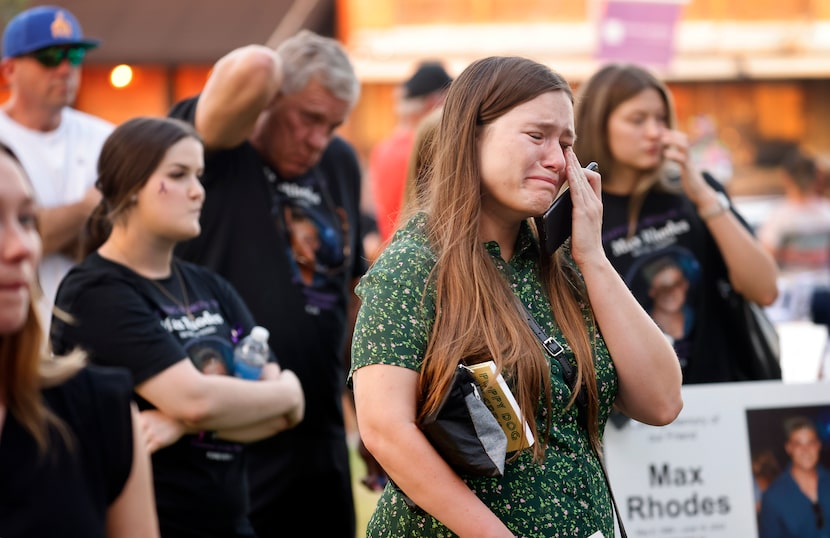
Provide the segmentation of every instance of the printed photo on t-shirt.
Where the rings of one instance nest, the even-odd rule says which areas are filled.
[[[690,347],[696,320],[694,303],[701,278],[700,264],[686,249],[678,247],[661,251],[637,259],[629,270],[627,282],[633,294],[674,346],[680,360],[683,365],[690,353]]]

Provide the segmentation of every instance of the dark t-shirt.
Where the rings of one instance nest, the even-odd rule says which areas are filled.
[[[93,252],[65,277],[58,290],[56,305],[74,318],[75,323],[67,323],[55,317],[52,322],[52,343],[58,354],[79,345],[88,351],[92,362],[101,365],[127,367],[138,385],[187,357],[203,372],[232,373],[233,343],[250,331],[253,319],[239,296],[225,280],[205,268],[178,260],[174,261],[185,284],[193,320],[151,281]],[[163,536],[244,536],[247,531],[248,499],[243,445],[218,439],[209,431],[184,436],[177,442],[154,453],[152,459],[157,508]],[[175,274],[168,278],[155,281],[175,297],[184,297]],[[141,410],[155,407],[136,394],[136,399]]]
[[[360,221],[360,167],[352,146],[335,136],[323,154],[319,163],[304,175],[292,179],[278,177],[247,141],[229,150],[207,152],[203,182],[207,192],[201,218],[202,232],[199,237],[177,246],[178,256],[210,267],[229,280],[239,290],[258,322],[270,330],[270,344],[280,364],[296,373],[302,384],[306,400],[305,418],[298,427],[251,445],[252,481],[255,508],[273,501],[270,511],[293,511],[292,503],[306,504],[319,501],[319,490],[315,499],[305,498],[304,489],[314,483],[328,494],[340,497],[323,504],[337,503],[339,509],[352,506],[342,407],[346,368],[343,360],[352,280],[363,274],[367,265],[362,252]],[[193,98],[175,105],[170,115],[192,122],[197,100]]]
[[[726,269],[717,245],[692,204],[684,195],[652,190],[645,199],[635,233],[628,238],[628,197],[602,192],[603,208],[602,242],[607,256],[645,310],[650,313],[671,340],[683,368],[684,383],[727,382],[740,380],[735,368],[736,345],[725,331],[723,300],[719,296],[719,281],[726,281]]]
[[[88,366],[62,384],[42,391],[46,406],[66,424],[73,440],[73,449],[69,449],[57,432],[51,431],[49,452],[41,456],[34,439],[11,414],[7,414],[0,435],[0,535],[4,538],[21,538],[59,536],[69,538],[105,538],[107,508],[120,494],[130,474],[133,455],[133,439],[130,414],[132,386],[128,373],[121,369]]]

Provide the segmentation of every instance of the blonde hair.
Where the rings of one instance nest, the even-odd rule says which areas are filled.
[[[442,108],[438,107],[432,111],[420,121],[416,129],[413,146],[408,163],[406,179],[402,204],[398,219],[399,225],[403,223],[423,205],[426,192],[426,185],[432,170],[433,154],[432,146],[441,118]]]
[[[435,409],[449,384],[459,361],[476,363],[491,359],[512,381],[520,408],[528,410],[528,416],[537,416],[541,404],[545,407],[545,433],[540,435],[534,420],[529,420],[535,439],[533,454],[537,462],[543,461],[552,419],[552,399],[548,361],[515,300],[515,296],[478,237],[478,224],[482,210],[478,142],[482,129],[517,106],[547,92],[565,92],[572,101],[571,89],[562,77],[539,63],[520,57],[490,57],[472,63],[453,83],[448,93],[432,148],[433,168],[427,182],[426,215],[427,234],[438,258],[429,280],[435,285],[436,317],[421,370],[420,385],[422,399],[421,416]],[[555,258],[542,257],[539,270],[555,318],[576,357],[577,365],[576,385],[569,406],[581,390],[587,395],[587,428],[592,445],[599,450],[598,399],[591,341],[597,328],[585,326],[581,304],[587,304],[587,297],[581,280],[559,252]]]

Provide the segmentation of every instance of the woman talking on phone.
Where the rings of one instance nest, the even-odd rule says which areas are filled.
[[[676,129],[672,99],[668,88],[644,68],[628,64],[608,64],[580,86],[576,105],[576,127],[580,135],[574,149],[581,158],[598,162],[602,169],[602,242],[608,258],[647,310],[654,310],[656,297],[681,296],[681,303],[673,307],[692,321],[681,333],[658,321],[665,333],[670,336],[684,373],[684,383],[726,382],[746,379],[736,360],[747,354],[734,343],[735,331],[726,329],[724,292],[730,287],[750,301],[766,306],[773,302],[777,294],[777,269],[774,260],[754,237],[748,226],[732,207],[722,186],[699,171],[690,160],[688,136]],[[653,283],[651,268],[660,260],[673,262],[681,271],[674,280]]]
[[[519,57],[490,57],[474,62],[451,84],[432,148],[432,167],[426,182],[426,201],[396,234],[356,289],[362,300],[353,340],[351,378],[362,440],[390,477],[368,526],[368,536],[428,536],[523,537],[588,536],[598,531],[611,538],[614,527],[610,498],[598,456],[605,423],[613,405],[647,424],[669,424],[681,410],[680,370],[669,342],[633,297],[607,259],[600,240],[601,213],[600,174],[582,168],[572,147],[575,140],[573,98],[567,82],[544,65]],[[462,476],[451,468],[418,427],[419,419],[436,408],[459,363],[473,364],[493,360],[506,379],[536,439],[533,446],[510,454],[501,477]],[[552,256],[542,255],[532,222],[546,210],[566,183],[573,199],[572,238]],[[572,395],[559,362],[547,356],[525,318],[525,309],[561,346],[577,381]],[[580,392],[586,401],[584,420],[573,400]]]

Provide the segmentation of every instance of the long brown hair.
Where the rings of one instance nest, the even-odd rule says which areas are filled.
[[[634,64],[612,63],[603,67],[578,88],[575,107],[575,125],[579,136],[574,146],[575,152],[583,162],[596,161],[606,175],[616,168],[616,162],[610,149],[608,133],[608,124],[611,114],[622,104],[647,89],[653,89],[657,91],[665,105],[667,126],[672,129],[676,124],[674,104],[670,91],[663,83],[647,70]],[[663,165],[637,184],[630,197],[628,214],[629,234],[634,232],[641,208],[647,194],[653,188],[677,192],[677,188],[669,185],[669,169]]]
[[[49,410],[42,398],[41,389],[59,384],[75,374],[83,365],[85,359],[82,353],[76,352],[59,359],[50,355],[37,303],[40,296],[39,287],[36,282],[31,285],[29,292],[30,297],[27,318],[22,327],[13,334],[3,334],[0,338],[0,399],[9,412],[35,440],[41,455],[46,453],[52,441],[49,431],[55,431],[63,442],[72,448],[73,444],[72,435],[62,420]],[[10,158],[15,162],[22,176],[29,181],[18,160],[8,147],[0,144],[0,158]]]
[[[573,100],[571,91],[566,81],[548,68],[529,59],[516,57],[489,57],[474,62],[451,84],[433,147],[434,166],[427,182],[427,233],[438,258],[430,278],[436,289],[436,316],[421,372],[420,389],[424,396],[421,415],[434,409],[449,383],[460,359],[472,364],[493,358],[499,369],[512,379],[519,405],[531,417],[536,416],[541,403],[546,409],[545,435],[539,435],[534,420],[528,420],[537,441],[533,449],[535,460],[543,461],[552,417],[552,402],[549,365],[540,345],[517,305],[513,293],[479,240],[478,227],[481,211],[481,181],[478,140],[483,128],[515,107],[547,92],[564,92]],[[588,404],[587,421],[590,441],[599,449],[598,402],[590,330],[584,323],[579,301],[587,302],[582,283],[559,256],[541,261],[540,270],[554,315],[577,359],[577,386],[569,406],[579,390],[586,390]]]

